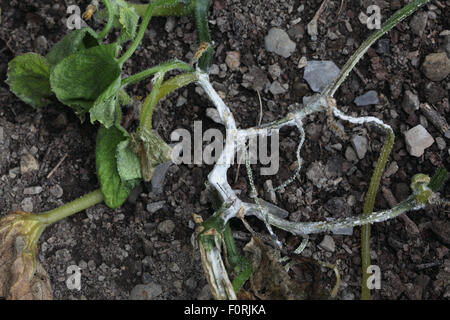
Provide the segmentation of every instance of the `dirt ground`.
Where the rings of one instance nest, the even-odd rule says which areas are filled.
[[[112,210],[103,205],[98,205],[52,226],[45,231],[39,243],[39,259],[51,277],[55,299],[129,299],[131,290],[140,283],[162,288],[156,299],[204,299],[209,297],[199,255],[190,244],[193,231],[192,213],[197,213],[205,218],[212,214],[211,205],[204,200],[205,181],[212,166],[170,165],[161,192],[152,190],[151,184],[143,184],[120,209]],[[215,46],[213,85],[226,95],[225,99],[242,129],[258,124],[260,103],[256,91],[246,84],[247,75],[257,69],[263,88],[261,92],[263,123],[275,120],[290,111],[290,106],[312,92],[303,78],[303,69],[298,68],[299,59],[304,56],[309,60],[333,60],[340,68],[370,32],[360,22],[357,15],[371,4],[381,5],[383,21],[408,1],[362,1],[330,0],[326,9],[320,16],[318,41],[312,41],[305,28],[320,6],[320,0],[214,0],[210,13],[210,27]],[[11,93],[5,82],[8,61],[16,55],[32,51],[45,55],[52,46],[68,32],[65,22],[67,6],[75,3],[84,9],[90,1],[58,0],[31,1],[3,0],[0,37],[0,217],[15,209],[28,209],[42,213],[99,187],[95,167],[95,139],[97,126],[81,122],[68,108],[56,102],[36,112]],[[450,1],[438,0],[424,7],[417,14],[427,13],[428,20],[421,37],[411,31],[411,17],[401,23],[372,47],[336,94],[339,107],[352,114],[376,116],[391,125],[397,137],[388,165],[392,170],[382,178],[382,186],[399,202],[408,196],[410,178],[417,173],[433,174],[438,166],[450,167],[449,140],[418,110],[408,114],[401,107],[405,90],[416,91],[421,103],[427,102],[449,121],[449,77],[437,82],[427,79],[420,69],[427,54],[448,50],[448,40],[440,33],[450,29]],[[328,129],[325,114],[308,116],[305,125],[307,138],[302,154],[305,165],[298,179],[277,196],[277,205],[291,213],[289,219],[295,221],[309,221],[360,214],[369,180],[384,139],[384,134],[372,126],[346,126],[347,133],[364,135],[368,140],[368,151],[364,158],[351,161],[345,151],[352,143],[340,139]],[[430,206],[425,209],[408,213],[409,225],[400,218],[372,226],[371,247],[372,263],[381,266],[382,278],[381,289],[373,291],[373,299],[450,299],[450,208],[441,206]],[[175,19],[153,18],[141,46],[124,70],[128,76],[172,57],[189,62],[198,45],[194,21],[184,17]],[[338,265],[342,280],[338,299],[359,299],[361,278],[360,231],[355,228],[352,235],[331,235],[335,248],[326,251],[320,245],[325,234],[313,235],[302,255]],[[193,131],[194,121],[203,121],[203,129],[224,128],[207,117],[205,111],[211,104],[199,90],[190,86],[173,94],[160,104],[154,116],[154,126],[167,143],[173,130],[183,128]],[[280,136],[280,172],[275,176],[254,176],[260,191],[268,178],[277,186],[291,175],[299,134],[296,130],[282,129]],[[440,137],[441,145],[436,142],[420,157],[412,157],[406,149],[403,132],[421,123],[434,139]],[[286,30],[297,49],[288,59],[265,50],[264,38],[273,26]],[[330,174],[325,187],[318,188],[306,176],[307,168],[318,160]],[[82,269],[81,291],[69,290],[66,285],[67,267],[76,264]],[[354,98],[374,89],[380,98],[380,104],[358,107],[353,103]],[[279,230],[275,231],[290,251],[295,249],[302,239]],[[241,165],[238,179],[232,187],[246,194],[250,191],[245,170]],[[240,52],[240,67],[231,71],[224,59],[229,51]],[[289,85],[286,93],[274,95],[267,88],[274,81]],[[232,226],[240,235],[238,243],[241,248],[250,235],[238,221]],[[130,94],[145,96],[148,92],[149,81],[130,88]],[[387,200],[380,191],[376,203],[376,211],[390,207]],[[333,271],[324,269],[328,291],[334,283]],[[259,231],[266,232],[261,223],[250,218],[249,222]],[[442,198],[450,199],[450,186],[440,191]],[[234,182],[237,166],[232,166],[228,180]],[[93,20],[88,24],[97,30],[102,26]]]

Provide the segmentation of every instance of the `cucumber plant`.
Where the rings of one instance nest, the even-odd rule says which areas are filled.
[[[152,114],[159,100],[171,92],[194,82],[201,86],[217,110],[221,121],[227,130],[225,146],[208,178],[209,185],[218,197],[214,214],[207,220],[194,216],[198,226],[194,237],[200,250],[203,267],[212,292],[216,299],[236,299],[236,294],[252,274],[252,262],[240,255],[235,245],[229,223],[230,219],[253,215],[263,221],[276,244],[281,245],[272,230],[272,226],[306,238],[310,234],[364,225],[366,235],[363,239],[363,262],[368,253],[368,225],[391,219],[406,211],[420,209],[439,198],[436,193],[447,177],[447,171],[441,167],[432,178],[421,174],[412,177],[412,195],[390,210],[372,212],[381,176],[393,145],[394,133],[388,125],[373,117],[351,117],[338,110],[333,95],[362,56],[375,41],[429,0],[414,0],[396,13],[376,32],[366,40],[344,66],[338,76],[322,94],[313,96],[303,107],[274,122],[247,129],[238,129],[231,111],[210,83],[208,73],[214,53],[208,26],[207,15],[211,0],[155,0],[148,4],[131,4],[122,0],[102,0],[105,9],[98,13],[106,19],[105,27],[98,33],[88,27],[73,31],[56,44],[44,58],[32,52],[14,58],[9,64],[7,81],[13,93],[33,108],[42,108],[55,99],[73,110],[82,120],[89,118],[91,122],[99,124],[96,145],[96,168],[101,188],[60,207],[40,214],[16,211],[0,219],[0,296],[13,299],[30,298],[42,299],[51,297],[48,277],[36,258],[38,239],[47,226],[78,212],[102,202],[112,209],[121,206],[133,188],[143,180],[150,181],[155,166],[170,159],[171,148],[152,130]],[[244,150],[248,157],[245,139],[257,135],[266,135],[285,126],[297,127],[302,136],[297,151],[298,166],[294,178],[300,171],[302,162],[299,154],[305,138],[302,119],[315,112],[327,112],[332,123],[334,117],[356,124],[373,123],[387,131],[387,137],[371,181],[362,215],[333,221],[295,223],[278,217],[258,198],[248,158],[246,162],[254,203],[245,202],[238,198],[227,181],[227,172],[238,149]],[[151,16],[194,16],[199,36],[200,47],[191,64],[176,60],[167,61],[131,76],[122,77],[123,64],[131,58],[141,42]],[[127,86],[148,78],[152,77],[153,88],[142,104],[138,128],[132,133],[121,126],[121,108],[130,103],[131,99],[126,92]],[[103,43],[104,39],[115,27],[121,31],[115,42]],[[164,81],[166,73],[173,70],[182,71],[176,76]],[[128,48],[121,54],[122,48],[128,43]],[[290,178],[282,187],[295,180]],[[224,254],[227,264],[222,260]]]

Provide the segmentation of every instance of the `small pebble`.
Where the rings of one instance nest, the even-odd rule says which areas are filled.
[[[307,82],[311,88],[315,92],[322,92],[336,77],[338,75],[340,70],[333,61],[320,61],[312,60],[307,62],[304,72],[304,76],[303,77]]]
[[[160,233],[165,234],[170,234],[174,231],[175,227],[175,225],[173,221],[171,220],[165,220],[158,224],[157,228]]]
[[[288,35],[284,30],[277,28],[271,28],[268,34],[265,38],[265,47],[267,51],[275,53],[285,58],[289,58],[294,51],[296,47],[296,43],[291,40]]]
[[[374,105],[379,103],[379,101],[377,93],[373,90],[371,90],[362,95],[355,98],[354,102],[357,106],[361,106]]]
[[[406,145],[408,151],[412,156],[419,157],[423,155],[425,149],[431,146],[434,142],[433,138],[422,125],[417,125],[404,133],[405,137]]]

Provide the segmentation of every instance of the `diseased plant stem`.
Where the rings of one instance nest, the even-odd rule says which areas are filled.
[[[395,136],[392,130],[387,130],[387,136],[378,160],[377,165],[373,173],[370,183],[363,209],[363,216],[367,216],[373,211],[376,197],[379,187],[381,178],[394,143]],[[370,274],[367,273],[367,268],[371,265],[370,254],[370,224],[362,225],[361,234],[361,247],[362,269],[362,283],[361,300],[370,300],[370,290],[367,286],[367,281]]]
[[[194,13],[197,30],[200,43],[204,42],[209,44],[208,49],[204,52],[199,61],[199,66],[202,71],[207,72],[212,64],[212,60],[214,52],[209,29],[208,24],[208,12],[211,2],[210,0],[195,0],[195,8]]]
[[[371,35],[357,50],[349,59],[345,65],[342,68],[338,76],[324,91],[323,95],[332,97],[335,93],[339,87],[372,44],[376,41],[387,32],[389,31],[404,19],[411,15],[415,11],[425,4],[431,0],[415,0],[410,3],[406,5],[391,16],[381,27],[381,28]]]
[[[114,14],[112,8],[112,6],[110,0],[103,0],[103,2],[107,9],[108,14],[107,23],[103,30],[98,34],[98,38],[101,39],[105,37],[110,31],[113,26],[113,24],[114,18],[113,20]]]
[[[36,216],[44,224],[49,225],[54,223],[69,216],[84,210],[99,203],[103,202],[104,198],[102,191],[98,189],[66,204],[62,206],[52,210],[43,213]]]

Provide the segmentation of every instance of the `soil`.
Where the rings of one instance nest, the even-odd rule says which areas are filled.
[[[121,208],[112,210],[102,204],[75,215],[48,228],[42,236],[39,245],[39,258],[51,278],[55,299],[128,299],[131,291],[138,284],[160,285],[163,291],[155,299],[187,299],[210,298],[198,251],[191,246],[193,212],[208,218],[213,212],[210,204],[203,200],[206,178],[212,167],[207,165],[173,165],[168,169],[162,193],[153,192],[150,184],[142,184]],[[225,99],[241,128],[258,125],[260,106],[257,91],[244,87],[245,75],[258,67],[265,88],[261,92],[263,123],[283,117],[303,96],[313,94],[303,79],[303,69],[298,68],[299,59],[331,60],[341,67],[369,33],[357,16],[369,5],[375,3],[381,6],[383,20],[408,1],[330,1],[320,17],[318,41],[312,41],[305,29],[323,1],[215,0],[210,12],[210,26],[215,45],[214,63],[220,72],[210,76],[215,88],[225,94]],[[75,1],[50,0],[34,1],[3,0],[0,30],[0,217],[15,209],[32,208],[32,212],[42,212],[72,200],[99,187],[95,169],[95,139],[97,126],[82,122],[67,108],[56,102],[40,110],[34,110],[11,93],[5,81],[8,61],[17,55],[32,51],[45,55],[52,46],[68,32],[65,22],[67,6]],[[449,140],[418,110],[409,115],[401,107],[405,90],[415,90],[421,103],[427,102],[449,121],[449,77],[439,82],[427,80],[420,68],[427,54],[444,51],[445,37],[439,34],[450,29],[450,0],[433,1],[418,12],[428,13],[428,21],[422,36],[415,35],[410,28],[411,17],[402,22],[373,46],[335,95],[341,109],[352,114],[376,116],[391,125],[397,136],[388,166],[392,164],[391,176],[382,178],[382,187],[399,202],[408,196],[410,177],[419,172],[432,175],[438,166],[450,167]],[[360,214],[370,177],[385,135],[373,126],[345,126],[349,135],[356,133],[368,137],[368,151],[363,159],[353,162],[347,159],[345,151],[351,142],[339,139],[329,128],[324,114],[308,116],[305,125],[308,138],[301,152],[305,164],[299,178],[277,195],[277,205],[291,212],[289,220],[308,221]],[[371,243],[372,263],[381,267],[382,281],[380,290],[373,290],[373,299],[450,299],[449,206],[436,205],[408,213],[409,220],[399,218],[372,226]],[[174,31],[167,33],[167,18],[153,18],[139,49],[123,69],[128,76],[173,57],[189,62],[198,45],[194,22],[190,17],[175,18]],[[324,238],[323,234],[312,236],[302,255],[337,265],[342,279],[338,299],[359,299],[361,275],[360,230],[354,228],[352,236],[332,235],[336,251],[326,251],[319,245]],[[153,118],[155,130],[169,143],[172,130],[184,128],[192,132],[194,121],[202,121],[204,130],[212,128],[224,129],[206,116],[206,108],[212,105],[199,89],[190,86],[171,95],[160,104]],[[261,176],[254,170],[259,191],[268,178],[277,186],[291,175],[299,133],[291,129],[282,129],[280,136],[280,170],[276,176]],[[421,123],[434,138],[441,137],[446,145],[441,150],[436,142],[420,157],[410,156],[406,148],[403,132]],[[265,51],[264,38],[273,26],[286,30],[297,49],[288,59]],[[318,188],[306,176],[307,168],[317,160],[333,173],[325,187]],[[67,269],[71,264],[82,268],[81,291],[69,290],[66,285]],[[370,90],[375,90],[381,98],[378,105],[357,107],[352,100]],[[302,239],[279,230],[275,231],[288,250],[294,250]],[[237,182],[232,186],[245,194],[250,192],[245,168],[241,165]],[[290,87],[286,93],[273,96],[266,86],[275,80]],[[240,67],[231,71],[225,60],[229,51],[240,52]],[[129,88],[132,95],[146,96],[150,81]],[[238,221],[232,227],[241,234],[238,244],[242,247],[250,235]],[[375,210],[389,208],[388,201],[380,190]],[[332,270],[322,269],[326,274],[326,289],[331,290],[335,280]],[[25,159],[31,157],[38,163],[38,170],[26,172]],[[157,226],[170,219],[176,227],[164,234]],[[147,209],[147,204],[164,200],[161,210],[151,213]],[[249,217],[248,222],[262,233],[266,233],[261,223]],[[229,172],[229,180],[234,182],[238,168],[235,164]],[[450,199],[450,187],[448,183],[441,193],[442,198]],[[42,187],[39,193],[30,195],[28,187]],[[277,64],[282,73],[269,72],[269,67]],[[102,28],[100,23],[93,20],[88,24],[95,29]],[[90,1],[76,1],[77,5],[85,9]],[[178,107],[182,96],[188,101]]]

